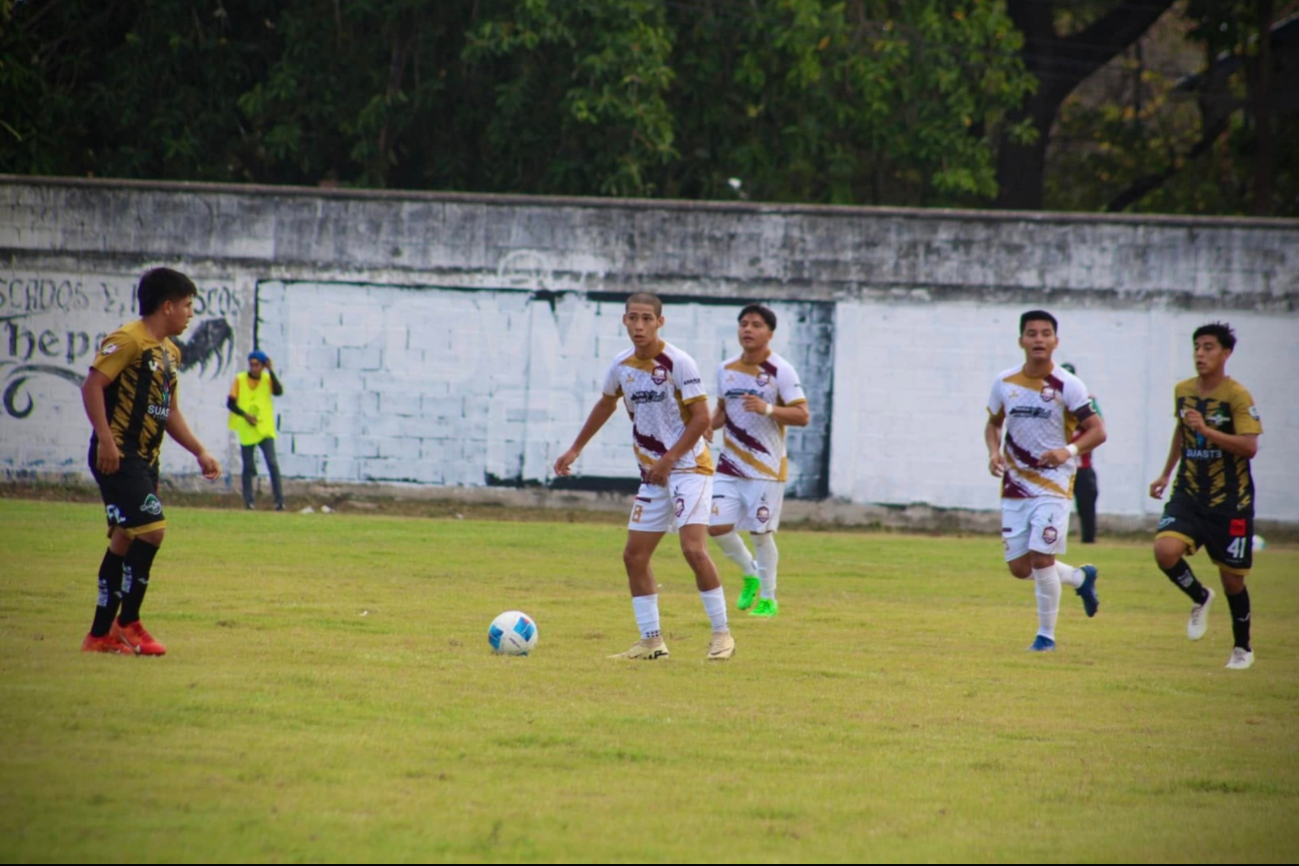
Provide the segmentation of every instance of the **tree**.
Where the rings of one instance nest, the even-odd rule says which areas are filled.
[[[1007,0],[1007,10],[1016,27],[1024,34],[1023,60],[1027,70],[1039,80],[1038,88],[1025,101],[1022,107],[1010,114],[1011,123],[1029,121],[1037,135],[1028,141],[1003,137],[998,148],[997,164],[998,206],[1013,209],[1041,209],[1047,150],[1051,129],[1061,104],[1077,86],[1139,37],[1171,6],[1174,0],[1122,0],[1109,4],[1091,21],[1064,35],[1057,31],[1057,23],[1068,25],[1083,21],[1076,16],[1081,5],[1083,12],[1093,11],[1085,4],[1070,4],[1069,10],[1051,0]]]

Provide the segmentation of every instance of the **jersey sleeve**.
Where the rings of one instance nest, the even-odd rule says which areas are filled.
[[[780,399],[785,406],[793,405],[807,402],[798,374],[791,365],[782,365],[778,371],[776,382]]]
[[[999,380],[994,382],[988,402],[987,410],[992,421],[999,423],[1004,421],[1005,416],[1004,405],[1002,395],[1001,381]]]
[[[621,364],[615,362],[608,370],[605,377],[602,388],[602,392],[605,396],[614,397],[618,397],[622,395],[621,384],[619,374]]]
[[[116,380],[126,368],[139,359],[141,353],[137,341],[123,330],[118,330],[106,337],[100,347],[91,365],[92,369],[100,371],[111,381]]]
[[[1261,435],[1263,431],[1260,417],[1251,394],[1245,388],[1239,388],[1233,396],[1231,403],[1233,427],[1236,435]]]
[[[718,365],[716,373],[716,393],[719,399],[724,399],[726,395],[725,380],[726,367],[725,362]]]
[[[693,359],[683,354],[674,359],[674,376],[677,387],[681,395],[681,401],[683,405],[707,399],[707,392],[697,365]]]
[[[1074,416],[1080,422],[1093,415],[1098,414],[1094,399],[1089,393],[1085,384],[1075,377],[1066,381],[1063,395],[1066,406]]]

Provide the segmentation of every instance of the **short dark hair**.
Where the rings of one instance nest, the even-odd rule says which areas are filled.
[[[644,292],[638,292],[629,296],[626,301],[624,309],[633,304],[640,304],[652,306],[656,316],[662,316],[662,303],[660,298],[655,294]]]
[[[751,303],[743,308],[737,318],[737,322],[743,319],[746,315],[758,313],[773,333],[777,326],[777,318],[775,313],[767,307],[757,303]]]
[[[1021,315],[1020,322],[1019,332],[1022,337],[1025,330],[1027,323],[1031,321],[1046,321],[1051,323],[1054,331],[1058,333],[1058,323],[1054,316],[1043,310],[1031,310]]]
[[[148,271],[141,277],[137,290],[137,298],[140,316],[145,317],[154,313],[167,301],[174,301],[198,295],[198,289],[190,278],[178,271],[168,268],[156,268]]]
[[[1193,334],[1193,343],[1203,336],[1213,336],[1225,350],[1233,350],[1236,343],[1236,337],[1234,331],[1228,323],[1214,322],[1200,326]]]

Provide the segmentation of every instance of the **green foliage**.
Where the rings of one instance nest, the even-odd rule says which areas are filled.
[[[672,536],[654,558],[671,659],[630,665],[605,659],[636,639],[620,555],[623,526],[284,514],[168,507],[168,536],[154,567],[143,617],[169,652],[159,659],[89,656],[77,651],[94,603],[95,568],[103,551],[103,507],[0,499],[7,584],[1,597],[0,834],[5,862],[94,862],[121,857],[143,862],[1294,862],[1299,840],[1292,815],[1299,795],[1299,583],[1299,551],[1275,544],[1254,560],[1256,666],[1247,672],[1224,671],[1231,631],[1225,604],[1213,613],[1205,640],[1188,644],[1183,630],[1189,603],[1151,563],[1149,543],[1102,542],[1087,552],[1101,566],[1101,613],[1089,621],[1070,592],[1062,602],[1059,650],[1046,658],[1023,651],[1037,624],[1032,586],[1006,576],[999,539],[781,531],[782,614],[769,622],[731,614],[739,649],[730,663],[704,662],[709,626]],[[541,642],[533,658],[495,658],[486,646],[490,618],[516,606],[538,618]]]
[[[732,197],[727,179],[738,176],[747,195],[774,200],[896,204],[956,204],[987,199],[995,193],[989,143],[1003,116],[1034,86],[1016,55],[1021,41],[998,3],[975,0],[678,0],[358,0],[354,2],[221,0],[213,6],[178,0],[149,3],[32,0],[3,6],[13,17],[0,36],[0,171],[12,172],[571,194]]]

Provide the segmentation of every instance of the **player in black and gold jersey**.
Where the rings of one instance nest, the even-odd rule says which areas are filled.
[[[197,288],[187,276],[171,269],[157,268],[143,274],[136,293],[141,318],[110,334],[101,345],[82,387],[83,403],[93,429],[88,459],[105,504],[109,528],[109,546],[100,567],[98,601],[92,628],[82,644],[83,651],[162,656],[166,649],[152,637],[139,621],[139,612],[148,584],[152,562],[163,539],[166,524],[158,494],[159,458],[164,431],[196,457],[204,477],[212,481],[220,475],[220,467],[190,430],[176,402],[180,352],[170,338],[184,332],[192,315]]]
[[[1207,628],[1207,613],[1216,593],[1198,582],[1184,557],[1203,545],[1219,571],[1232,613],[1235,644],[1227,668],[1244,669],[1254,664],[1250,639],[1250,603],[1245,581],[1252,564],[1254,488],[1249,462],[1257,453],[1262,427],[1252,396],[1243,386],[1225,374],[1225,365],[1237,342],[1233,331],[1227,324],[1215,323],[1202,326],[1193,334],[1194,356],[1198,376],[1176,384],[1174,395],[1177,422],[1163,474],[1150,485],[1150,496],[1161,499],[1174,469],[1181,461],[1174,490],[1157,529],[1154,551],[1159,568],[1195,602],[1186,632],[1192,641],[1202,638]]]

